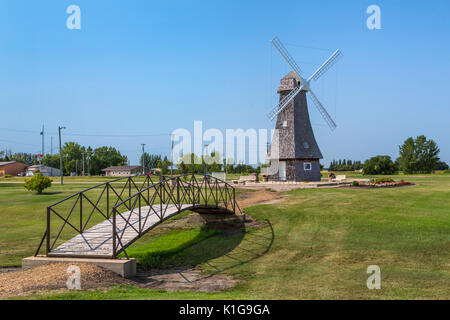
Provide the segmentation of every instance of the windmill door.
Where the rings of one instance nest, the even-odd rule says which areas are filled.
[[[279,164],[279,180],[284,181],[286,180],[286,162],[284,161],[280,161]]]

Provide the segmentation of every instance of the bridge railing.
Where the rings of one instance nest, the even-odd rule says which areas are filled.
[[[162,177],[159,182],[141,189],[140,191],[130,197],[115,205],[112,211],[113,255],[114,257],[122,251],[128,259],[125,248],[132,244],[132,241],[123,241],[124,236],[130,236],[130,232],[135,240],[153,227],[167,219],[173,214],[177,213],[184,210],[197,210],[203,208],[208,211],[217,208],[222,212],[227,211],[230,213],[242,213],[236,200],[236,195],[235,188],[225,181],[219,179],[206,174],[200,178],[188,174],[170,178]]]
[[[235,200],[235,192],[233,187],[226,182],[210,176],[204,176],[199,179],[193,175],[184,175],[170,178],[150,176],[134,176],[119,178],[99,184],[76,193],[48,206],[46,210],[46,230],[41,240],[35,255],[39,253],[45,242],[45,255],[50,255],[54,249],[64,242],[105,220],[112,220],[113,248],[113,258],[125,248],[120,245],[125,228],[133,227],[142,236],[144,225],[141,220],[138,228],[130,223],[130,219],[123,220],[125,216],[124,212],[133,212],[137,209],[142,215],[144,206],[153,211],[148,214],[158,211],[161,220],[165,218],[168,206],[173,203],[179,210],[184,205],[190,205],[195,208],[203,205],[214,206],[220,206],[232,212],[240,211]],[[120,222],[124,226],[123,230],[116,228]]]
[[[69,196],[53,204],[49,205],[46,209],[46,229],[35,255],[38,254],[45,242],[45,250],[47,255],[51,254],[51,251],[63,242],[78,234],[81,234],[88,229],[98,223],[106,219],[110,219],[114,206],[144,188],[155,183],[150,176],[145,176],[131,176],[115,179],[102,183],[96,185]]]

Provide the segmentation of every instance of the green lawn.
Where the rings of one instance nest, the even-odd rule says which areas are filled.
[[[392,178],[415,182],[416,186],[391,189],[354,189],[350,188],[316,189],[302,189],[289,192],[286,202],[274,205],[260,205],[249,208],[245,211],[260,221],[269,220],[274,232],[268,224],[256,229],[248,229],[245,234],[228,237],[214,229],[206,230],[199,228],[173,230],[164,233],[150,232],[128,249],[128,253],[137,257],[140,262],[153,266],[194,265],[206,272],[223,272],[244,280],[232,290],[218,293],[167,292],[122,286],[109,291],[87,291],[45,296],[54,299],[181,299],[382,299],[450,299],[450,175],[435,174],[411,176],[397,175]],[[39,196],[30,194],[20,187],[0,184],[0,243],[2,250],[0,254],[0,266],[17,265],[22,257],[31,254],[44,228],[43,209],[45,205],[79,188],[75,185],[53,186],[51,191],[62,193]],[[368,290],[366,286],[366,268],[370,265],[378,265],[381,269],[381,290]]]

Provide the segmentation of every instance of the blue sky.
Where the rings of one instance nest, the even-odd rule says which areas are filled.
[[[315,133],[326,165],[333,159],[363,160],[371,156],[385,154],[397,158],[399,145],[408,137],[423,134],[437,142],[441,149],[440,158],[450,163],[450,104],[448,95],[450,74],[450,1],[283,1],[88,1],[84,0],[58,1],[41,1],[1,0],[0,5],[0,149],[8,148],[15,152],[37,152],[41,150],[40,128],[44,123],[47,131],[46,150],[50,150],[50,135],[56,152],[57,130],[58,124],[68,127],[62,139],[93,146],[113,145],[127,155],[132,163],[137,163],[142,143],[146,143],[146,150],[152,153],[170,154],[170,133],[177,128],[193,129],[193,120],[202,120],[204,128],[271,128],[275,125],[265,115],[277,101],[276,89],[279,80],[289,69],[268,41],[278,35],[307,76],[338,47],[345,55],[338,65],[311,87],[339,126],[332,133],[311,104],[310,112]],[[375,3],[381,7],[381,30],[369,30],[366,26],[366,7]],[[81,9],[81,30],[67,30],[66,25],[66,7],[76,3]]]

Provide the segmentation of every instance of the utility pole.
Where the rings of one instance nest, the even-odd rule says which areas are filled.
[[[88,150],[87,155],[87,171],[89,177],[90,175],[90,153]]]
[[[75,172],[77,177],[78,175],[78,159],[76,159],[76,171]]]
[[[42,125],[42,132],[41,130],[40,134],[42,137],[42,150],[41,154],[39,158],[40,160],[41,165],[42,163],[42,159],[45,151],[44,148],[44,125]]]
[[[84,150],[82,153],[82,176],[85,176],[85,159],[84,161],[85,157],[84,158],[85,153]]]
[[[61,184],[63,184],[63,160],[61,142],[61,130],[63,130],[67,128],[65,127],[58,126],[59,140],[60,158],[60,170],[61,180]]]
[[[204,158],[204,173],[206,176],[207,172],[207,160],[206,158],[208,155],[208,148],[209,144],[205,144],[205,146],[206,156]]]
[[[144,156],[145,154],[145,145],[147,145],[143,143],[141,144],[142,146],[142,162],[141,160],[142,164],[142,175],[145,175],[145,160],[144,162],[145,158]]]
[[[51,145],[50,154],[53,155],[53,136],[51,136]]]

